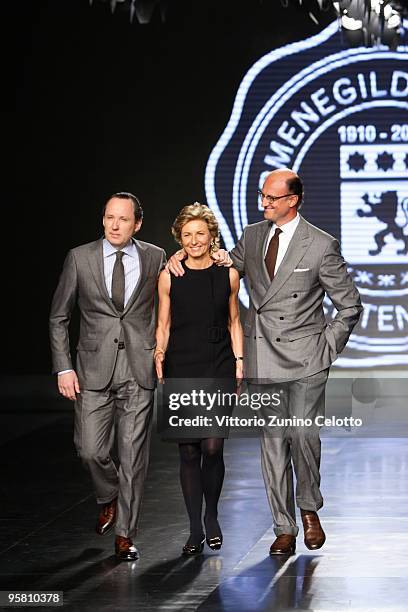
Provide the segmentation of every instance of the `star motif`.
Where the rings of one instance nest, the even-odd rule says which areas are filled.
[[[393,156],[388,153],[384,152],[377,156],[377,164],[378,168],[383,170],[386,171],[392,168],[394,164],[394,160]]]
[[[382,286],[386,287],[395,285],[395,275],[393,274],[379,274],[377,277],[378,282],[378,286]]]
[[[355,282],[359,283],[364,284],[372,285],[373,283],[372,279],[373,275],[374,274],[367,271],[362,270],[358,270],[356,271],[356,275],[354,278]]]
[[[366,161],[364,156],[359,153],[352,153],[354,154],[350,155],[347,162],[350,169],[351,170],[357,171],[362,170],[365,166]]]
[[[408,284],[408,271],[401,273],[401,285]]]

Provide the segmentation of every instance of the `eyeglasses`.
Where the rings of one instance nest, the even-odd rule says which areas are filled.
[[[258,190],[257,193],[259,197],[261,200],[266,199],[269,204],[271,204],[280,199],[286,197],[295,195],[297,194],[286,194],[279,196],[266,195],[260,190]]]

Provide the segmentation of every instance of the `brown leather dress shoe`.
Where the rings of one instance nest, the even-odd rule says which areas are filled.
[[[313,550],[318,549],[322,547],[326,539],[325,534],[321,526],[319,518],[316,512],[313,511],[301,510],[301,514],[304,530],[304,540],[305,544],[308,549]]]
[[[115,523],[116,519],[117,502],[117,498],[108,503],[103,506],[101,510],[99,515],[98,520],[96,527],[96,533],[100,535],[105,535],[111,530]]]
[[[115,541],[115,553],[117,558],[124,561],[134,561],[139,559],[139,553],[136,547],[133,542],[130,538],[120,536],[116,536]]]
[[[295,554],[296,546],[296,537],[292,535],[288,534],[280,534],[273,543],[270,548],[269,555],[291,555]]]

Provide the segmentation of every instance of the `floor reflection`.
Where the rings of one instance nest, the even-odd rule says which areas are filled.
[[[224,581],[198,609],[201,612],[244,610],[248,612],[259,612],[266,611],[270,612],[288,610],[310,610],[313,597],[313,575],[319,562],[319,556],[300,555],[296,557],[271,557],[264,560],[243,572]]]

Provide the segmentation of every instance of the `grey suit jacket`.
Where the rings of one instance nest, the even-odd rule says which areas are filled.
[[[118,340],[122,332],[131,369],[136,381],[145,388],[154,389],[155,379],[153,363],[153,352],[155,345],[155,320],[154,301],[158,276],[166,261],[165,252],[160,248],[145,242],[134,240],[140,258],[140,275],[139,280],[123,312],[118,312],[108,294],[104,278],[103,257],[103,241],[101,239],[73,249],[68,253],[52,303],[49,324],[53,366],[54,372],[73,368],[70,352],[68,329],[72,311],[77,302],[80,312],[80,335],[77,347],[77,361],[76,368],[80,385],[86,389],[102,389],[108,384],[112,376],[118,349]]]
[[[263,221],[246,227],[241,238],[231,253],[234,265],[246,277],[250,298],[250,306],[244,327],[245,345],[245,375],[249,378],[280,380],[294,380],[312,375],[329,367],[345,346],[352,330],[358,321],[362,308],[359,294],[347,270],[346,263],[341,255],[338,240],[301,218],[284,257],[272,282],[270,281],[264,261],[264,247],[270,228],[269,221]],[[323,300],[326,292],[338,311],[333,320],[327,324],[323,310]]]

